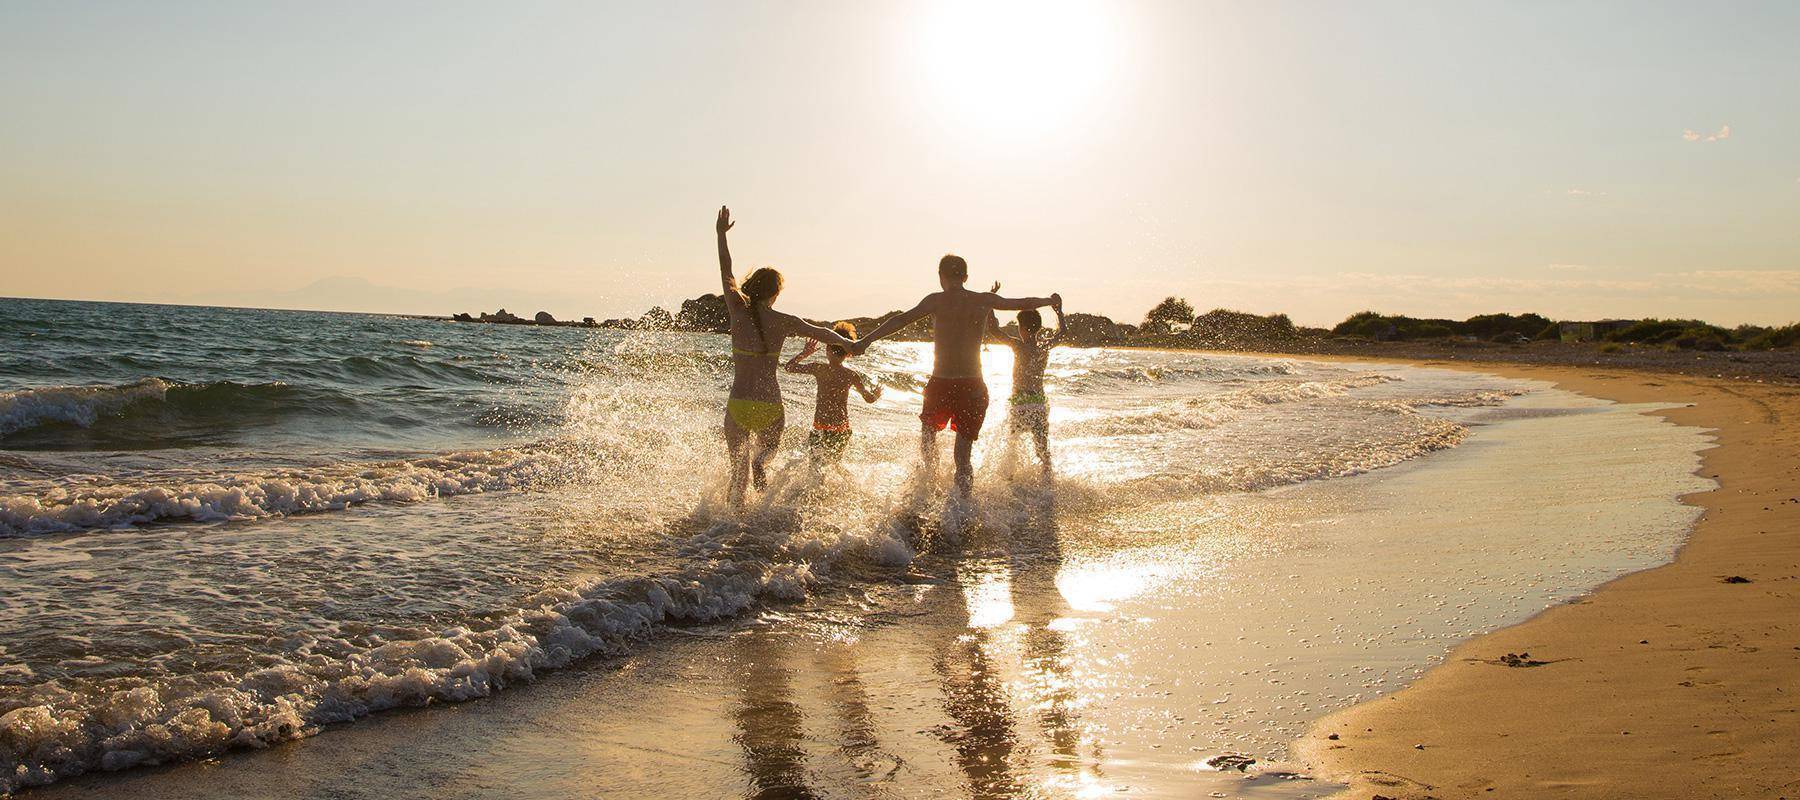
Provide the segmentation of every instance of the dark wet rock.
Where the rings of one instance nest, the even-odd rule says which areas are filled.
[[[534,316],[533,320],[538,324],[556,324],[557,320],[548,311],[539,311]]]
[[[1220,771],[1235,770],[1242,772],[1252,765],[1256,763],[1256,759],[1242,754],[1228,753],[1213,757],[1206,762],[1208,766]]]
[[[1504,666],[1517,668],[1542,666],[1551,662],[1531,659],[1530,654],[1526,653],[1508,653],[1493,662]]]
[[[1752,580],[1742,576],[1734,575],[1722,579],[1722,582],[1730,584],[1745,584],[1752,583]]]

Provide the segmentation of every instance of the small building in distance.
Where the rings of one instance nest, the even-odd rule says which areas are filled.
[[[1600,340],[1613,331],[1621,330],[1635,324],[1636,320],[1614,320],[1595,321],[1565,321],[1559,323],[1559,339],[1563,342],[1586,342]]]

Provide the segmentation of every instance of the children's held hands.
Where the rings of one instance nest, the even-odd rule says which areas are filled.
[[[1053,308],[1060,312],[1063,304],[1060,293],[1053,293],[1051,296],[1051,304]]]
[[[731,220],[729,209],[725,206],[721,206],[717,218],[715,227],[718,234],[723,235],[736,224]]]

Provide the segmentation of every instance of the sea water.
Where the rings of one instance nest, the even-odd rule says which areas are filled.
[[[882,343],[850,364],[886,389],[878,403],[851,409],[857,433],[841,469],[812,470],[798,444],[812,409],[809,379],[784,375],[790,433],[769,488],[741,515],[726,510],[720,419],[731,372],[727,340],[711,335],[474,324],[372,315],[0,300],[0,680],[0,792],[96,770],[174,761],[303,737],[386,709],[489,696],[564,667],[663,646],[665,632],[813,607],[876,620],[905,603],[918,569],[944,574],[967,598],[970,631],[994,630],[1012,615],[981,541],[1027,541],[1009,559],[1065,563],[1061,603],[1090,610],[1129,600],[1165,576],[1195,574],[1207,548],[1275,559],[1296,541],[1245,530],[1243,508],[1278,503],[1282,490],[1421,461],[1465,441],[1484,414],[1529,407],[1537,385],[1466,373],[1255,356],[1064,348],[1053,353],[1047,380],[1058,477],[1046,483],[1006,441],[1005,403],[992,404],[973,504],[949,502],[917,480],[917,413],[930,350],[920,343]],[[985,361],[990,387],[1004,398],[1011,353],[990,346]],[[1557,586],[1582,588],[1632,560],[1620,556]],[[1262,587],[1262,600],[1306,598],[1308,588]],[[1666,554],[1673,536],[1639,546]],[[1236,525],[1170,524],[1224,518]]]

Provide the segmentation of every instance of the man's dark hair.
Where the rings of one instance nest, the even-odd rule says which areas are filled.
[[[966,261],[962,257],[951,254],[947,254],[941,258],[938,270],[941,277],[951,278],[959,282],[966,282],[968,275],[968,269]]]

